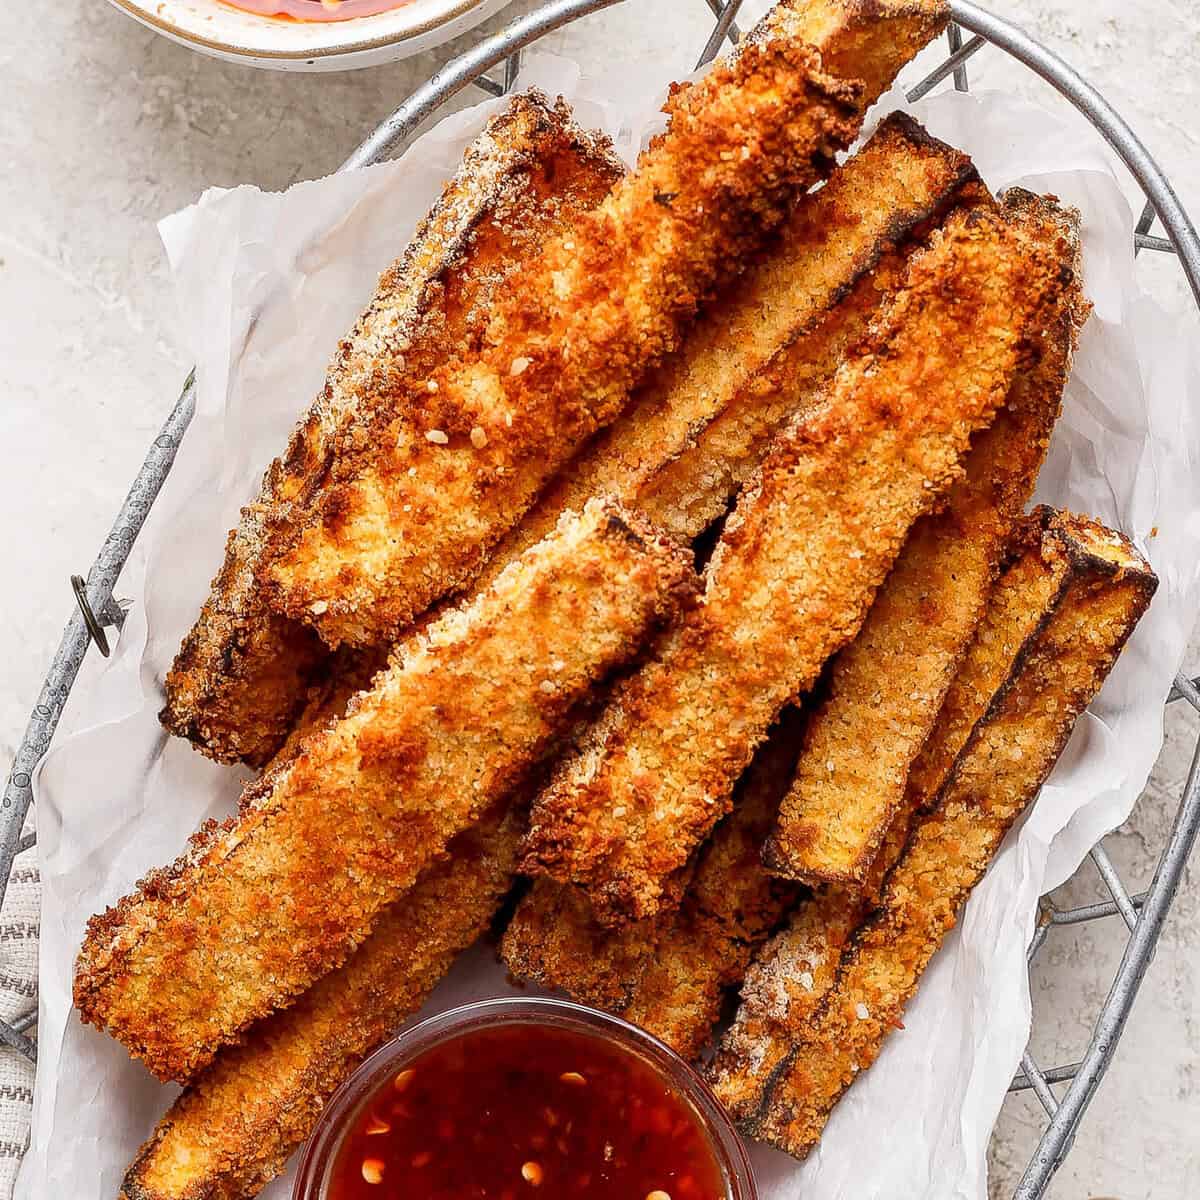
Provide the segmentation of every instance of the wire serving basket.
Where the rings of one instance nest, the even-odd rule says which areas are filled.
[[[1009,1091],[1033,1090],[1047,1116],[1041,1138],[1015,1192],[1013,1200],[1039,1200],[1070,1150],[1076,1129],[1114,1055],[1200,830],[1200,731],[1171,830],[1148,890],[1129,893],[1101,843],[1090,854],[1111,899],[1064,910],[1043,899],[1042,916],[1027,955],[1031,963],[1053,926],[1079,924],[1120,916],[1129,936],[1120,963],[1085,1050],[1079,1060],[1043,1069],[1027,1049]],[[0,902],[4,896],[15,857],[35,844],[35,834],[22,834],[32,799],[32,774],[49,746],[89,645],[109,655],[107,628],[120,628],[125,616],[112,591],[167,475],[195,409],[194,379],[191,375],[154,441],[86,578],[71,577],[77,606],[66,628],[16,754],[0,807]],[[906,94],[913,103],[950,78],[957,90],[968,91],[967,61],[986,46],[1004,52],[1050,84],[1097,128],[1140,186],[1146,200],[1135,230],[1135,248],[1175,255],[1200,306],[1200,239],[1166,176],[1124,120],[1098,92],[1068,64],[1013,25],[965,0],[948,0],[952,15],[946,58]],[[449,62],[421,86],[355,149],[340,170],[370,165],[398,154],[425,120],[468,85],[492,96],[503,96],[516,81],[522,51],[544,35],[623,0],[551,0]],[[703,66],[740,33],[736,19],[743,0],[703,0],[715,21],[697,64]],[[37,1020],[36,1008],[11,1023],[0,1022],[0,1042],[34,1060],[37,1046],[29,1034]],[[1200,680],[1179,676],[1166,703],[1186,702],[1200,715]],[[1165,236],[1151,232],[1157,219]],[[499,80],[487,72],[502,68]]]

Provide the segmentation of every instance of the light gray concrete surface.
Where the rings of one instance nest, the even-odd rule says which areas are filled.
[[[363,73],[319,77],[258,72],[202,58],[139,27],[101,0],[59,0],[54,4],[6,4],[0,51],[0,415],[0,555],[6,583],[0,592],[5,670],[0,690],[0,761],[11,755],[70,606],[67,576],[87,565],[188,364],[174,339],[165,267],[155,230],[155,219],[191,201],[206,186],[252,182],[272,189],[331,171],[368,129],[434,68],[450,49]],[[1196,1059],[1200,1046],[1200,879],[1191,872],[1123,1044],[1051,1196],[1163,1200],[1200,1195],[1200,1084]],[[1171,174],[1182,197],[1200,214],[1200,7],[1192,0],[992,0],[1083,69],[1122,110]],[[1122,949],[1121,929],[1117,922],[1054,934],[1032,973],[1037,1019],[1034,1047],[1044,1065],[1077,1057]],[[586,21],[550,42],[601,71],[609,53],[660,65],[665,76],[685,70],[706,32],[699,0],[644,0]],[[1109,841],[1109,851],[1130,880],[1146,883],[1167,831],[1196,719],[1178,710],[1169,717],[1171,739],[1134,819]],[[993,1149],[993,1195],[1009,1196],[1041,1128],[1041,1110],[1029,1094],[1007,1102]],[[979,82],[1035,93],[1040,86],[985,52],[971,68]],[[1142,266],[1148,284],[1172,306],[1188,302],[1172,263],[1159,261]],[[1086,872],[1065,889],[1071,900],[1093,898],[1101,885]]]

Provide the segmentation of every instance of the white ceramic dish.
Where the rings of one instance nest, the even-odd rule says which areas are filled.
[[[172,40],[209,55],[229,61],[276,70],[329,71],[364,67],[400,59],[447,41],[503,8],[510,0],[409,0],[388,12],[341,21],[312,22],[284,20],[248,13],[216,0],[110,0],[120,10]]]

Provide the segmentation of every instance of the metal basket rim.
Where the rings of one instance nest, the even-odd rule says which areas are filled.
[[[1078,920],[1121,913],[1132,933],[1084,1059],[1070,1066],[1042,1072],[1027,1054],[1015,1086],[1033,1088],[1052,1117],[1013,1200],[1038,1200],[1071,1147],[1076,1127],[1110,1061],[1200,829],[1200,747],[1199,743],[1169,839],[1149,890],[1130,899],[1098,844],[1092,855],[1114,898]],[[5,894],[14,858],[33,843],[20,832],[33,797],[32,778],[49,745],[97,624],[121,624],[111,592],[169,471],[196,407],[193,371],[148,452],[82,587],[75,585],[79,603],[66,627],[13,762],[0,807],[0,902]],[[951,16],[951,54],[916,89],[921,94],[952,74],[960,81],[967,59],[985,44],[995,45],[1053,86],[1096,127],[1139,184],[1148,201],[1137,231],[1144,245],[1160,241],[1146,236],[1156,215],[1170,240],[1154,247],[1174,250],[1200,308],[1200,237],[1165,173],[1123,118],[1079,72],[1016,25],[966,0],[948,0]],[[494,96],[505,92],[513,83],[520,51],[559,27],[624,2],[620,0],[551,0],[446,63],[367,136],[338,170],[354,169],[393,157],[440,106],[473,82]],[[734,31],[733,20],[742,0],[705,0],[718,21],[702,62]],[[24,1031],[36,1022],[36,1011],[11,1023],[0,1022],[0,1041],[33,1059],[37,1048]],[[1200,692],[1194,682],[1180,675],[1170,700],[1185,699],[1200,712]],[[505,62],[505,84],[494,84],[484,73]],[[1069,914],[1040,927],[1030,956],[1042,942],[1047,924],[1072,922]],[[1071,1080],[1061,1104],[1048,1085]],[[960,28],[975,35],[964,46]]]

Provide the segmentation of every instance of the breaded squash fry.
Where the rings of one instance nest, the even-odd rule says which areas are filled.
[[[978,434],[965,462],[965,476],[949,491],[944,510],[917,522],[855,640],[833,662],[826,698],[810,715],[795,782],[781,808],[778,825],[763,849],[764,861],[776,874],[810,883],[864,884],[888,830],[902,806],[910,765],[928,736],[959,663],[986,606],[1003,550],[1034,488],[1060,407],[1083,302],[1078,264],[1076,217],[1049,204],[1028,204],[1023,196],[1008,212],[1021,233],[1055,252],[1060,242],[1069,248],[1062,261],[1075,264],[1073,283],[1059,294],[1059,311],[1038,338],[1037,360],[1015,380],[1009,400],[990,428]]]
[[[1064,577],[1057,602],[1036,635],[1022,646],[1010,676],[975,729],[942,790],[937,807],[919,818],[903,855],[885,883],[879,909],[857,933],[832,991],[770,1080],[763,1103],[742,1128],[801,1158],[814,1147],[834,1105],[858,1073],[870,1066],[899,1020],[928,962],[958,918],[960,910],[1012,824],[1037,793],[1066,742],[1076,720],[1100,686],[1152,596],[1157,581],[1140,554],[1119,535],[1081,517],[1043,512],[1042,554],[1048,570]]]
[[[308,1136],[333,1092],[365,1057],[421,1005],[457,955],[484,932],[511,886],[522,822],[511,812],[507,817],[491,816],[452,842],[448,859],[427,869],[412,889],[385,911],[370,935],[342,967],[319,981],[292,1006],[252,1026],[242,1044],[227,1048],[185,1088],[141,1149],[124,1180],[120,1200],[237,1200],[254,1195],[282,1170],[288,1157]]]
[[[906,258],[953,206],[983,190],[968,158],[933,138],[907,116],[894,113],[821,190],[801,197],[778,235],[746,273],[705,308],[678,350],[639,388],[627,409],[606,429],[596,435],[546,488],[535,505],[501,543],[480,578],[484,583],[516,554],[545,535],[565,509],[579,507],[594,494],[613,494],[682,540],[693,540],[720,514],[762,458],[772,435],[830,379],[850,345],[864,335],[872,316],[896,284]]]
[[[1010,540],[1008,565],[993,588],[980,624],[947,693],[938,717],[910,772],[903,807],[894,819],[864,884],[822,886],[792,914],[788,925],[762,950],[747,973],[735,1019],[723,1037],[710,1068],[710,1081],[735,1121],[746,1119],[759,1109],[768,1080],[833,985],[852,936],[877,904],[882,883],[901,855],[917,814],[932,806],[965,742],[1007,679],[1021,650],[1046,620],[1062,591],[1068,564],[1061,555],[1049,564],[1042,555],[1042,519],[1027,517]]]
[[[341,464],[343,477],[323,491],[299,537],[263,573],[274,609],[314,625],[328,643],[370,644],[394,635],[439,598],[470,583],[497,542],[528,510],[543,485],[592,434],[615,419],[648,369],[677,346],[684,324],[723,278],[729,278],[781,220],[799,194],[834,167],[834,154],[853,140],[867,106],[947,19],[942,0],[783,0],[731,56],[695,85],[676,89],[668,105],[670,125],[595,211],[578,215],[569,233],[548,239],[543,252],[500,293],[481,350],[436,367],[393,364],[379,384],[394,404],[392,418]]]
[[[694,1059],[707,1043],[719,1019],[726,990],[740,983],[756,949],[777,927],[799,896],[799,886],[770,876],[762,866],[758,853],[793,771],[798,746],[796,710],[789,710],[760,750],[748,770],[732,813],[718,826],[701,853],[695,876],[678,911],[660,919],[663,928],[654,952],[637,981],[622,1016],[660,1038],[685,1058]]]
[[[515,978],[564,991],[574,1000],[617,1014],[626,1011],[637,982],[658,946],[666,921],[659,915],[613,930],[596,922],[587,898],[574,887],[543,878],[536,881],[517,907],[501,941],[501,956]],[[694,873],[694,863],[689,863],[671,879],[669,887],[677,905]]]
[[[708,566],[704,601],[663,638],[645,666],[621,684],[579,753],[567,758],[534,804],[524,869],[585,888],[600,919],[611,924],[650,915],[659,909],[662,880],[679,868],[728,808],[734,784],[783,706],[812,685],[826,658],[853,638],[911,526],[958,477],[971,434],[991,420],[1013,383],[1034,329],[1042,328],[1062,286],[1057,268],[992,212],[975,210],[952,215],[929,249],[912,260],[903,286],[866,341],[838,372],[824,401],[781,434],[753,486],[744,491]]]
[[[318,677],[335,668],[312,629],[268,609],[257,575],[271,550],[328,480],[338,453],[361,437],[379,415],[381,376],[399,356],[430,366],[478,345],[498,292],[534,257],[547,237],[569,225],[574,214],[598,204],[624,168],[605,142],[578,129],[564,105],[552,106],[537,92],[516,97],[467,150],[461,167],[416,232],[404,255],[381,278],[376,294],[333,358],[324,388],[292,436],[285,454],[270,465],[255,501],[244,509],[238,526],[229,534],[224,564],[167,677],[162,724],[216,760],[262,766],[279,748]]]
[[[516,977],[566,991],[573,999],[632,1019],[684,1054],[704,1043],[718,1015],[723,988],[737,981],[753,949],[778,923],[797,889],[768,876],[758,861],[758,851],[793,772],[798,746],[797,714],[789,709],[742,779],[733,812],[714,832],[709,842],[670,881],[663,912],[614,930],[597,922],[585,897],[574,887],[539,878],[518,906],[502,940],[502,956]]]
[[[202,832],[188,855],[144,881],[140,889],[91,922],[77,965],[74,999],[84,1020],[105,1028],[160,1077],[185,1079],[209,1062],[216,1050],[343,962],[370,932],[381,911],[407,889],[448,843],[517,784],[547,745],[570,721],[572,707],[605,673],[631,656],[656,622],[670,615],[695,587],[689,554],[611,501],[595,500],[510,567],[472,606],[449,612],[398,651],[391,666],[352,702],[346,718],[310,736],[293,758],[256,783],[238,817]]]
[[[870,910],[861,890],[826,886],[795,907],[785,927],[761,947],[746,970],[734,1021],[720,1038],[717,1051],[705,1071],[710,1085],[734,1121],[742,1122],[758,1110],[769,1079],[833,985],[846,947]]]

